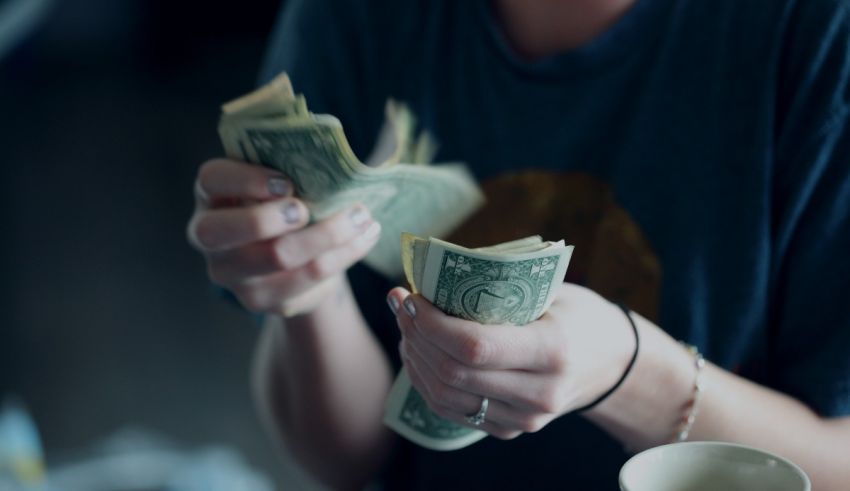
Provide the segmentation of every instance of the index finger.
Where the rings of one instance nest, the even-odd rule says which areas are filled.
[[[551,357],[541,330],[530,326],[496,325],[485,325],[475,322],[450,316],[442,312],[420,295],[411,295],[404,299],[405,308],[399,309],[398,315],[406,315],[411,317],[418,334],[464,365],[480,369],[513,369],[537,371],[550,369],[552,362]]]
[[[265,201],[288,196],[292,194],[292,185],[281,173],[261,166],[239,161],[218,158],[207,161],[200,167],[196,183],[196,193],[198,198],[207,203],[213,204],[230,200],[247,200]]]

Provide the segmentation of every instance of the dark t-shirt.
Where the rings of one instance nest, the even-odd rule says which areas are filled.
[[[648,316],[674,337],[697,345],[711,362],[797,398],[824,416],[850,415],[850,129],[847,125],[850,67],[850,19],[847,2],[835,0],[641,0],[609,30],[580,48],[531,63],[514,55],[484,0],[290,0],[268,51],[263,82],[284,69],[315,111],[338,115],[356,153],[364,157],[372,147],[388,96],[406,102],[439,143],[438,161],[466,161],[489,195],[494,211],[464,238],[482,243],[542,230],[545,239],[564,239],[577,246],[569,277]],[[617,489],[617,470],[628,457],[617,442],[579,416],[567,414],[539,432],[507,442],[489,438],[457,452],[432,452],[401,440],[385,479],[388,489]],[[362,310],[396,364],[397,329],[385,306],[384,295],[397,281],[383,279],[360,266],[350,273]]]

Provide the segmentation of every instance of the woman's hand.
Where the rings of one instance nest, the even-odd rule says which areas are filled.
[[[594,400],[615,384],[626,368],[634,350],[635,340],[628,321],[618,307],[587,288],[566,283],[560,287],[548,312],[536,321],[525,326],[485,325],[448,316],[419,295],[411,295],[402,288],[392,289],[387,299],[396,315],[402,337],[399,349],[412,383],[435,413],[447,419],[466,425],[465,416],[477,413],[484,396],[490,399],[485,421],[479,428],[498,438],[511,439],[525,432],[536,432],[558,417]]]
[[[366,255],[377,242],[381,226],[372,219],[367,209],[361,204],[308,227],[309,212],[304,203],[292,195],[293,185],[282,175],[267,168],[226,159],[214,159],[202,164],[195,182],[196,207],[187,229],[190,243],[205,256],[210,278],[216,283],[232,291],[246,308],[254,312],[288,316],[310,312],[328,298],[330,290],[339,285],[347,268]]]

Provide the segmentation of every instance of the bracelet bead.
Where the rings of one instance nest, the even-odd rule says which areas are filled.
[[[685,412],[684,416],[678,425],[672,439],[673,442],[681,442],[686,441],[695,422],[699,411],[699,403],[704,391],[704,386],[702,378],[703,369],[706,363],[705,359],[696,346],[682,343],[687,350],[694,358],[695,374],[693,388],[693,393],[691,397],[684,407]]]

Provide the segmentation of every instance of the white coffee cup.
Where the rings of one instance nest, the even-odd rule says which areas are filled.
[[[634,456],[622,467],[619,477],[621,491],[811,491],[810,479],[798,466],[783,458],[758,449],[735,444],[719,442],[683,442],[651,448]]]

